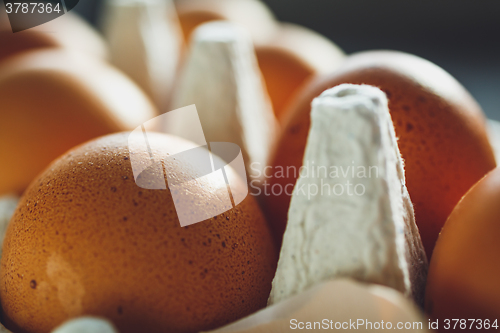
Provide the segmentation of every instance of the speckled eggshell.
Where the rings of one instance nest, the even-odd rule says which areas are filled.
[[[479,106],[467,91],[449,74],[437,66],[419,57],[395,51],[369,51],[350,56],[338,71],[316,79],[308,84],[286,112],[288,117],[284,122],[284,130],[271,161],[275,173],[278,166],[294,166],[297,170],[301,166],[310,124],[311,100],[325,90],[343,83],[366,84],[378,87],[387,94],[391,116],[393,120],[400,150],[405,163],[407,185],[415,210],[416,220],[427,255],[430,259],[439,231],[456,204],[471,186],[497,165],[487,135],[484,116]],[[270,195],[264,199],[265,211],[280,241],[286,225],[290,196],[283,194],[278,196]],[[269,193],[274,185],[276,193],[288,184],[297,182],[292,171],[283,177],[267,179]]]
[[[492,325],[496,319],[500,326],[500,212],[500,169],[496,168],[474,186],[461,200],[450,215],[439,236],[430,265],[426,291],[426,312],[433,318],[441,320],[457,318],[462,319],[488,319]],[[480,327],[480,321],[474,323],[473,327]],[[445,327],[440,325],[440,331],[445,332]],[[470,327],[470,320],[466,328]]]
[[[0,296],[5,322],[10,329],[33,333],[47,332],[68,319],[84,315],[93,315],[110,319],[121,333],[136,332],[193,332],[215,328],[255,312],[266,305],[277,260],[277,253],[265,220],[254,198],[249,196],[235,208],[205,221],[186,227],[180,227],[170,190],[148,190],[138,187],[134,182],[128,146],[128,133],[119,133],[94,140],[75,148],[54,162],[32,183],[23,196],[7,232],[0,270]],[[164,159],[169,151],[192,148],[194,144],[173,136],[149,133],[148,138],[152,146],[162,148],[151,153]],[[201,179],[184,190],[193,195],[183,203],[193,211],[205,209],[205,205],[193,203],[194,198],[216,196],[227,187],[216,188]],[[196,171],[198,167],[165,160],[165,169],[173,170],[181,179]],[[232,191],[241,191],[243,185],[240,180],[239,187],[232,187]],[[229,179],[237,177],[234,172],[228,172]]]

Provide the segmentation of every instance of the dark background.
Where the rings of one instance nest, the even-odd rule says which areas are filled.
[[[434,62],[449,72],[463,84],[479,102],[489,118],[500,120],[500,0],[264,0],[279,20],[301,24],[327,36],[348,53],[372,49],[392,49],[412,53]],[[75,10],[94,23],[100,8],[100,0],[81,0]]]

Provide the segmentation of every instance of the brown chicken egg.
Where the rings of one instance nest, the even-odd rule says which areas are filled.
[[[256,54],[273,106],[277,118],[282,120],[285,109],[291,98],[304,83],[314,75],[329,73],[339,67],[345,57],[343,51],[327,38],[313,31],[301,26],[292,24],[280,24],[275,34],[266,42],[256,46]]]
[[[183,0],[176,2],[176,7],[179,19],[186,41],[189,41],[191,34],[200,24],[216,20],[227,20],[239,24],[248,30],[251,35],[254,42],[259,43],[263,42],[269,39],[276,28],[277,24],[272,13],[263,2],[256,0]]]
[[[48,332],[67,319],[87,315],[110,319],[121,333],[136,332],[196,332],[215,328],[253,313],[266,305],[276,265],[277,255],[270,231],[255,199],[249,195],[237,206],[204,221],[185,227],[180,226],[177,212],[194,214],[221,210],[223,194],[228,192],[225,182],[214,182],[212,178],[197,177],[205,171],[201,166],[171,155],[193,148],[194,144],[174,136],[150,132],[147,136],[150,149],[140,155],[134,147],[141,147],[140,136],[130,140],[129,133],[118,133],[94,140],[75,148],[51,164],[26,190],[9,226],[4,244],[0,270],[0,296],[4,320],[9,330],[33,333]],[[172,189],[145,189],[138,186],[134,179],[132,159],[140,165],[150,163],[150,153],[163,167],[163,172],[153,170],[147,173],[141,184],[165,183],[165,174],[171,174],[184,187]],[[233,169],[228,167],[226,173],[234,197],[247,188]],[[193,176],[195,181],[181,183]],[[222,163],[214,156],[214,164]]]
[[[488,329],[487,324],[492,331],[497,331],[500,326],[500,207],[500,169],[496,168],[474,186],[462,199],[457,205],[446,222],[439,236],[430,265],[426,291],[426,311],[432,318],[441,320],[440,331],[445,331],[445,319],[465,319],[467,330],[471,324],[470,319],[480,319],[473,323],[472,327]],[[497,328],[492,327],[496,319]]]
[[[98,33],[87,23],[77,15],[72,13],[68,13],[64,15],[39,26],[22,31],[13,33],[8,24],[0,24],[0,62],[12,55],[30,50],[44,48],[66,48],[70,49],[101,58],[107,57],[107,47],[105,43]],[[0,13],[3,9],[4,8],[0,8]]]
[[[38,173],[42,171],[51,161],[76,145],[102,135],[132,129],[155,116],[156,110],[141,90],[123,74],[97,59],[62,50],[48,49],[27,52],[23,54],[9,59],[0,65],[0,151],[2,157],[0,161],[0,194],[21,193]]]
[[[484,116],[479,106],[467,91],[449,74],[437,66],[419,57],[395,51],[371,51],[351,55],[337,72],[315,79],[307,85],[290,106],[284,124],[284,129],[266,174],[267,182],[263,187],[267,192],[264,202],[265,211],[279,241],[284,233],[290,201],[289,191],[278,191],[287,188],[287,184],[295,184],[298,170],[302,163],[310,122],[311,100],[325,90],[343,83],[366,84],[378,87],[386,93],[401,153],[405,163],[407,186],[414,205],[416,220],[427,255],[430,259],[439,232],[455,205],[471,186],[497,165],[487,136]],[[273,177],[277,172],[280,177]]]

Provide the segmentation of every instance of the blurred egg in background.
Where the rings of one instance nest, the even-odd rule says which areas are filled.
[[[385,0],[381,1],[361,0],[309,0],[264,0],[278,20],[302,25],[328,37],[347,53],[373,49],[392,49],[414,54],[437,64],[456,78],[477,99],[489,119],[500,120],[500,96],[498,92],[500,88],[500,44],[493,42],[498,38],[500,2],[482,0],[472,3],[466,0],[446,0],[437,2],[431,0],[411,1]],[[74,10],[92,22],[95,22],[103,4],[102,0],[86,0],[79,3]],[[184,0],[175,0],[178,4]]]

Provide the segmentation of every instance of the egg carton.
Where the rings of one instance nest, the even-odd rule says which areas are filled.
[[[51,333],[118,333],[117,331],[111,323],[104,319],[97,318],[91,317],[80,317],[80,318],[69,320],[58,327],[51,331]],[[13,333],[1,325],[0,323],[0,333]]]

